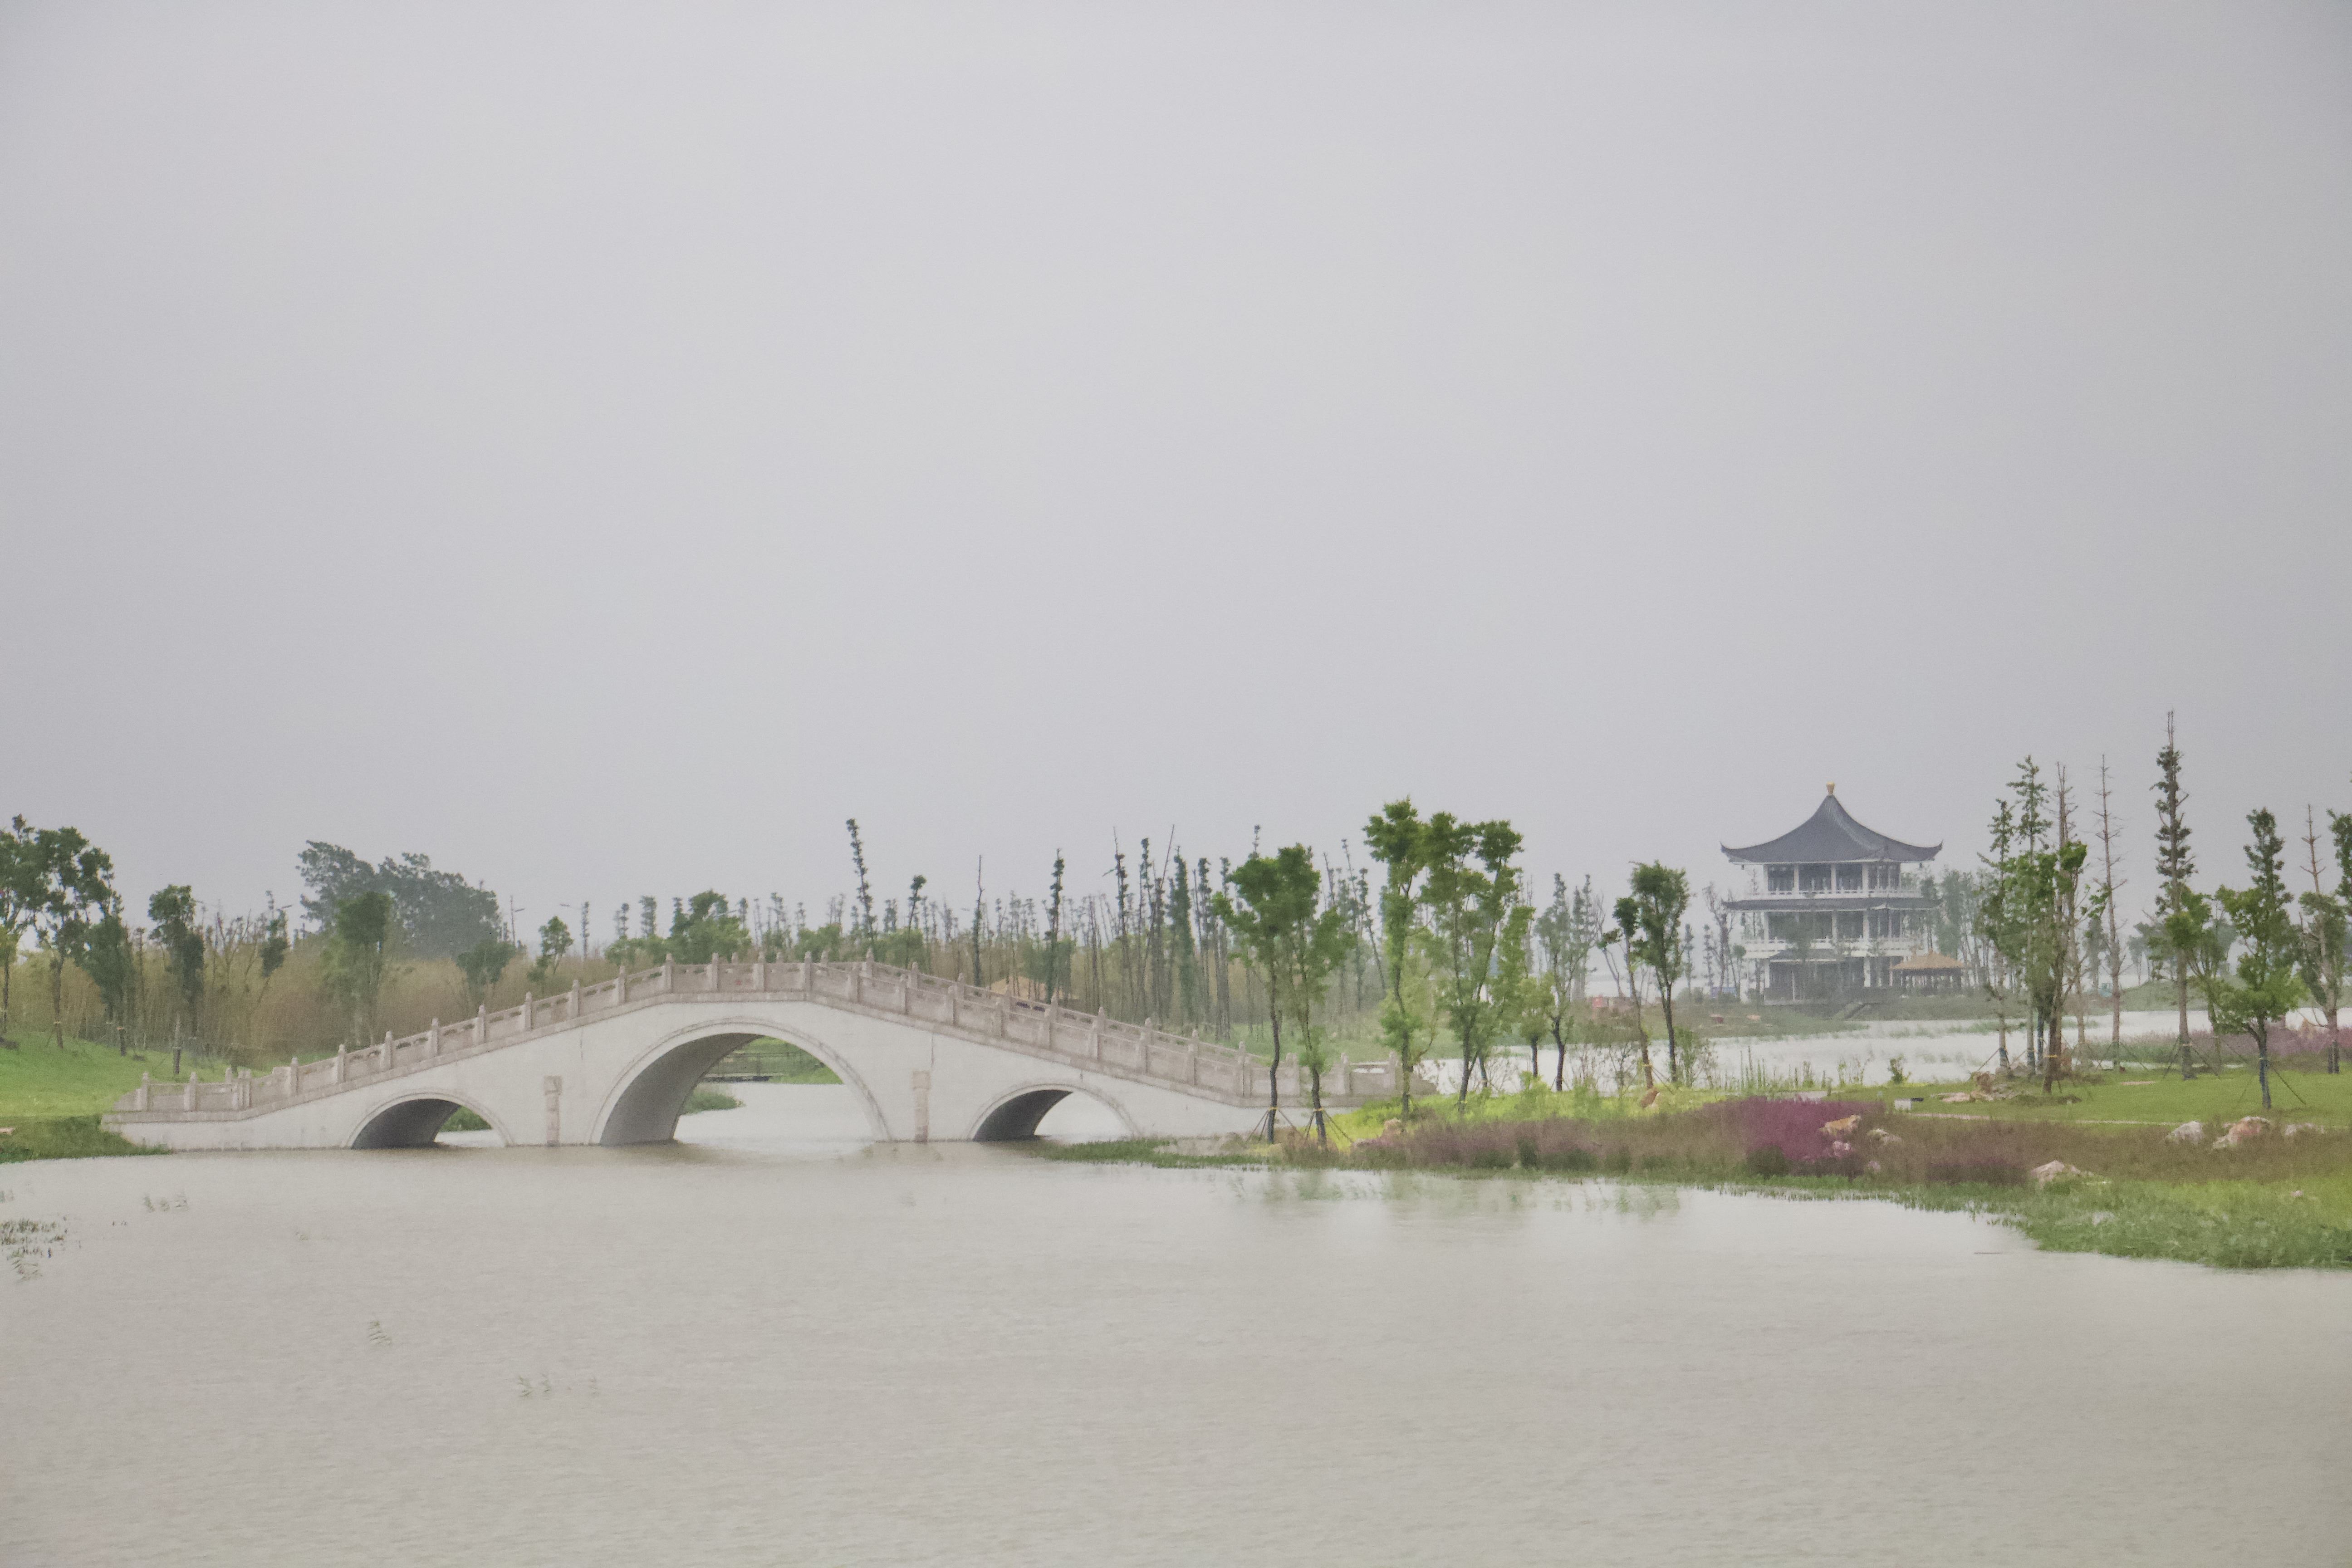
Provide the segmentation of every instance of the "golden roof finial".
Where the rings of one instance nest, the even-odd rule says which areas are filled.
[[[1829,795],[1833,796],[1835,792],[1835,783],[1832,781],[1828,783],[1826,788]]]

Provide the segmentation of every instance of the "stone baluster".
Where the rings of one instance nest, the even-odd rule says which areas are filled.
[[[437,1058],[441,1051],[441,1021],[436,1016],[431,1020],[427,1034],[426,1052],[427,1058]]]
[[[347,1044],[339,1044],[330,1082],[339,1086],[346,1081],[348,1075],[349,1048]]]
[[[721,960],[714,955],[709,964],[709,990],[714,994],[722,990],[724,983]]]
[[[1103,1056],[1103,1035],[1107,1014],[1099,1005],[1089,1032],[1089,1057],[1099,1063]]]
[[[871,967],[869,963],[852,969],[851,1000],[862,1004],[865,1000],[866,980]]]
[[[614,983],[614,1003],[616,1006],[627,1001],[629,976],[625,962],[620,967]]]
[[[395,1047],[393,1033],[387,1028],[382,1046],[383,1069],[388,1073],[394,1066]]]
[[[477,1048],[488,1043],[489,1032],[488,1011],[486,1003],[478,1006],[478,1012],[474,1026],[474,1036],[473,1044]]]
[[[1200,1079],[1200,1060],[1199,1043],[1196,1037],[1187,1046],[1187,1082],[1197,1086]]]
[[[675,960],[666,956],[663,962],[661,973],[661,989],[666,994],[675,989]]]
[[[1352,1066],[1347,1054],[1343,1052],[1339,1058],[1338,1067],[1339,1091],[1342,1097],[1352,1094]]]
[[[947,1022],[950,1027],[961,1027],[960,1001],[962,987],[958,984],[949,986]]]
[[[767,965],[764,956],[753,962],[753,973],[752,987],[756,992],[765,993],[767,989],[766,973]]]
[[[571,1021],[577,1022],[581,1015],[583,992],[580,983],[576,975],[569,994],[569,1000],[566,1016]]]
[[[526,992],[520,1005],[520,1032],[528,1033],[535,1027],[536,1000],[531,993]]]
[[[142,1069],[141,1081],[136,1090],[133,1104],[134,1110],[145,1111],[150,1109],[152,1091],[152,1074]]]
[[[192,1067],[183,1092],[184,1110],[192,1112],[198,1109],[199,1090],[195,1071]]]

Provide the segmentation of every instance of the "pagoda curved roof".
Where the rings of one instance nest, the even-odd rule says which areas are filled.
[[[1936,858],[1942,846],[1917,846],[1892,838],[1861,825],[1844,809],[1832,790],[1807,822],[1773,840],[1741,847],[1724,846],[1724,852],[1733,862],[1758,863],[1867,861],[1894,862],[1926,862]]]

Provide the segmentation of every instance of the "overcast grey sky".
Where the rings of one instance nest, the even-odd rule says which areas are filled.
[[[2336,4],[1516,4],[121,5],[0,4],[0,559],[11,668],[0,812],[77,824],[114,851],[135,904],[168,879],[237,909],[291,895],[303,839],[427,853],[546,915],[562,902],[719,889],[819,902],[850,880],[841,820],[859,816],[884,891],[919,870],[966,904],[978,853],[995,889],[1040,893],[1057,844],[1087,889],[1118,832],[1238,857],[1253,831],[1331,848],[1386,797],[1518,821],[1539,877],[1664,857],[1727,881],[1717,847],[1782,832],[1834,781],[1862,820],[1966,859],[2015,757],[2116,762],[2143,892],[2147,784],[2167,708],[2179,709],[2206,872],[2237,874],[2244,811],[2352,802],[2352,6]]]

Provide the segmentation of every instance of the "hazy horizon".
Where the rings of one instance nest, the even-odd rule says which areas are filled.
[[[114,855],[129,904],[173,881],[233,911],[295,899],[303,841],[428,856],[513,898],[528,927],[587,897],[604,942],[614,901],[719,889],[821,905],[853,883],[843,819],[862,823],[878,900],[919,873],[965,910],[981,855],[992,894],[1043,895],[1058,847],[1076,896],[1144,836],[1213,858],[1302,839],[1332,855],[1387,798],[1518,824],[1537,885],[1659,858],[1728,887],[1718,845],[1769,838],[1806,817],[1829,780],[1861,821],[1972,868],[1993,798],[2022,755],[2116,776],[2134,910],[2147,898],[2152,760],[2178,709],[2202,883],[2242,877],[2245,812],[2272,806],[2298,855],[2305,804],[2351,811],[2352,11],[2326,5],[1156,6],[400,7],[0,5],[0,498],[16,680],[0,815],[78,826]]]

